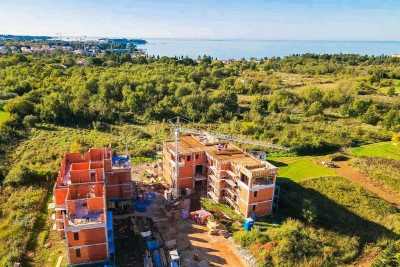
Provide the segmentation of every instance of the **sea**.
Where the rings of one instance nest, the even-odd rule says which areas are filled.
[[[204,55],[210,56],[216,59],[249,59],[253,57],[258,59],[266,57],[283,57],[295,54],[315,53],[318,54],[337,54],[341,53],[345,54],[350,53],[355,54],[375,56],[400,54],[400,41],[304,41],[282,40],[241,40],[193,39],[163,38],[147,38],[148,43],[144,45],[138,45],[138,48],[144,49],[149,55],[160,56],[166,56],[189,57],[195,59]]]

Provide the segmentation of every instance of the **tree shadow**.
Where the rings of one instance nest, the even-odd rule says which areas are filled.
[[[283,219],[289,217],[296,218],[302,220],[302,206],[303,200],[307,199],[311,200],[316,205],[317,211],[317,220],[314,225],[340,234],[358,238],[360,242],[360,252],[365,243],[377,243],[382,238],[399,238],[399,235],[381,225],[363,218],[355,214],[322,194],[314,189],[306,188],[298,184],[287,178],[279,178],[280,192],[279,208],[278,215]],[[358,193],[346,190],[345,190],[347,194]]]

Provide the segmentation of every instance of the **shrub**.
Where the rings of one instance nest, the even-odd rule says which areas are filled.
[[[31,128],[35,126],[37,122],[38,123],[39,122],[39,118],[36,116],[32,115],[28,115],[24,117],[23,121],[23,125],[27,128]]]
[[[320,101],[316,101],[312,103],[306,113],[307,116],[318,115],[323,114],[324,107],[323,106]]]
[[[315,204],[309,199],[304,199],[302,205],[302,215],[305,220],[309,223],[311,223],[316,220],[317,216],[317,208]]]
[[[387,92],[387,96],[392,97],[396,96],[397,95],[395,87],[390,87]]]
[[[380,118],[378,112],[378,111],[375,105],[371,105],[366,112],[362,117],[363,122],[368,123],[366,124],[376,125],[378,122]]]
[[[40,173],[24,165],[17,165],[17,166],[10,170],[10,171],[5,178],[4,183],[4,184],[13,186],[28,185],[36,184],[40,182],[45,181],[47,176],[50,174],[46,173]]]

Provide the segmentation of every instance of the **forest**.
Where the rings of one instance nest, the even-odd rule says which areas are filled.
[[[52,234],[43,230],[48,223],[46,206],[51,200],[51,188],[63,153],[72,150],[83,151],[90,146],[111,144],[115,147],[124,147],[127,141],[133,160],[138,162],[155,159],[157,148],[165,138],[171,138],[167,120],[176,116],[182,116],[193,122],[195,126],[245,138],[274,143],[291,148],[291,152],[268,151],[273,158],[320,156],[348,151],[355,147],[400,139],[400,58],[384,56],[375,57],[349,54],[327,55],[308,54],[288,56],[284,58],[242,59],[227,65],[206,55],[197,60],[183,57],[160,57],[142,56],[132,57],[128,54],[108,53],[88,58],[88,65],[77,64],[81,56],[64,53],[55,53],[48,55],[9,54],[0,56],[0,238],[0,266],[9,266],[35,247],[38,242],[43,245]],[[303,251],[280,244],[271,254],[258,256],[261,263],[284,266],[278,258],[285,257],[295,265],[322,266],[334,266],[351,263],[366,253],[375,250],[376,266],[397,266],[385,264],[386,256],[396,264],[395,254],[399,255],[400,218],[397,209],[382,201],[377,204],[384,208],[381,213],[369,209],[366,220],[383,225],[390,230],[381,230],[381,235],[362,236],[371,229],[369,223],[359,231],[355,225],[363,222],[352,216],[353,227],[341,232],[322,218],[319,222],[302,218],[302,210],[290,212],[295,198],[287,198],[281,216],[284,222],[283,226],[296,233],[305,247],[310,246],[310,251]],[[335,199],[338,195],[331,195],[330,186],[361,192],[362,196],[369,194],[356,187],[352,187],[341,181],[330,184],[323,179],[318,180],[319,187],[307,181],[298,184],[283,180],[283,189],[306,198],[304,191],[325,190],[322,194]],[[387,164],[399,168],[395,160],[388,162],[376,159],[374,165],[361,156],[355,164],[373,175],[382,170],[375,166]],[[39,253],[26,262],[27,266],[41,263],[57,249],[53,248]],[[381,180],[394,190],[398,190],[398,180],[394,170],[392,176]],[[333,246],[335,250],[326,252],[326,258],[318,254],[319,246]],[[244,245],[250,237],[240,233],[234,238]],[[348,209],[362,217],[362,207],[353,206]],[[283,227],[278,234],[288,242],[292,242]],[[352,201],[368,201],[343,198],[340,205],[347,206]],[[344,219],[342,208],[334,208],[338,218]],[[272,239],[276,233],[269,231],[264,238]],[[327,205],[318,207],[325,212],[331,203],[325,200]],[[330,231],[326,236],[319,229]],[[347,243],[342,249],[341,242]]]

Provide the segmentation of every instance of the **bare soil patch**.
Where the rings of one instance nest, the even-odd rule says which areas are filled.
[[[400,208],[400,195],[394,191],[388,188],[382,183],[371,178],[370,176],[355,168],[350,166],[345,162],[334,162],[339,168],[335,169],[337,175],[341,176],[357,184],[374,193],[383,199],[393,204],[398,208]]]

